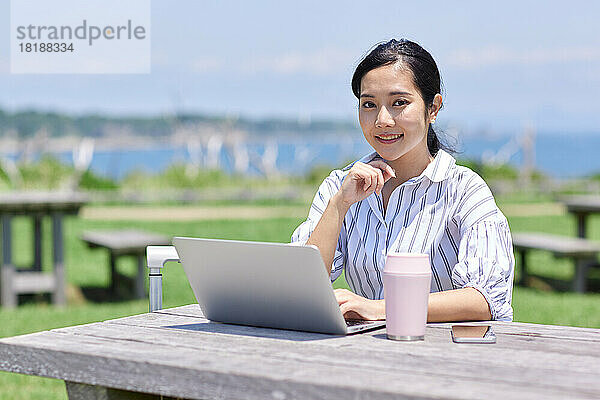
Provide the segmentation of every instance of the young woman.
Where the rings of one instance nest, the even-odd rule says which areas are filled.
[[[514,268],[512,242],[507,220],[496,205],[491,192],[482,178],[470,169],[456,165],[453,157],[443,149],[432,126],[442,105],[440,73],[431,55],[415,42],[393,39],[374,48],[358,65],[352,79],[352,91],[359,101],[359,120],[363,135],[375,151],[341,170],[334,170],[320,186],[311,206],[307,220],[296,229],[291,242],[312,244],[318,247],[332,281],[343,273],[352,291],[337,289],[335,293],[345,318],[386,319],[382,276],[387,252],[428,253],[432,269],[432,281],[428,309],[428,321],[489,320],[512,320],[513,312],[511,305]]]

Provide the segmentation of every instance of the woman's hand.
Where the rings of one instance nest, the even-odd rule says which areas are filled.
[[[347,207],[366,198],[374,192],[381,194],[384,184],[392,177],[396,176],[394,171],[388,164],[381,160],[375,160],[367,164],[360,162],[356,162],[350,170],[337,194],[341,202]]]
[[[345,319],[381,320],[385,319],[385,305],[384,300],[371,300],[360,296],[346,289],[335,289],[334,292],[342,313]]]

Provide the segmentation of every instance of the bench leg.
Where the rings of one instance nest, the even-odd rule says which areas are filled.
[[[53,296],[53,302],[57,305],[65,305],[66,303],[65,281],[64,258],[63,229],[63,219],[64,215],[61,213],[54,213],[52,216],[53,238],[53,256],[54,262],[53,271],[55,279],[55,284]]]
[[[42,272],[42,269],[42,215],[36,215],[33,217],[34,237],[34,258],[32,271]]]
[[[128,277],[118,273],[116,265],[117,257],[112,251],[109,251],[110,275],[110,291],[112,295],[117,295],[119,292],[119,286],[125,285],[125,287],[129,288],[129,281]],[[136,275],[132,281],[134,294],[137,298],[146,298],[145,279],[146,268],[144,254],[136,256],[137,262],[137,271]],[[126,279],[126,283],[122,281]]]
[[[16,271],[14,266],[12,263],[12,242],[11,237],[12,233],[11,226],[11,216],[7,214],[1,216],[2,234],[2,262],[0,278],[1,285],[0,288],[2,308],[14,308],[17,304],[17,294],[13,288],[13,282]]]
[[[526,253],[528,253],[524,250],[518,250],[517,252],[519,256],[519,261],[521,268],[521,275],[518,281],[519,285],[525,286],[528,281],[527,267],[526,262]]]
[[[577,234],[579,238],[585,238],[587,229],[586,228],[586,219],[588,214],[577,213],[576,215],[577,221]]]
[[[70,400],[164,400],[173,399],[175,398],[159,395],[142,393],[104,387],[66,381],[65,381],[68,398]]]
[[[145,280],[146,270],[145,257],[142,253],[136,257],[138,262],[137,274],[135,278],[135,293],[137,298],[142,299],[146,297]]]
[[[110,274],[110,291],[114,296],[117,292],[118,284],[118,278],[116,268],[116,257],[112,251],[109,251]]]
[[[573,284],[573,288],[575,292],[581,293],[585,293],[587,288],[587,274],[589,267],[594,261],[586,259],[575,259],[575,275]]]

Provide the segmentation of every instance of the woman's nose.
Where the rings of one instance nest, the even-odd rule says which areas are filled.
[[[382,106],[377,116],[377,120],[375,122],[376,127],[379,128],[394,126],[396,124],[395,123],[393,118],[385,106]]]

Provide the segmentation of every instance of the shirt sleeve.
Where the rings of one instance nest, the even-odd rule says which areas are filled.
[[[483,221],[470,229],[466,236],[462,238],[459,250],[459,262],[454,268],[452,274],[452,280],[460,288],[473,287],[482,293],[489,305],[493,320],[513,321],[513,310],[511,304],[514,273],[514,257],[512,249],[512,241],[507,221]]]
[[[326,178],[320,186],[312,202],[307,219],[295,229],[291,237],[291,243],[295,245],[304,245],[311,235],[320,219],[332,196],[338,191],[341,186],[344,173],[339,170],[335,170]],[[341,274],[346,261],[347,253],[347,244],[345,224],[343,224],[338,240],[334,256],[330,277],[332,282],[336,280]]]
[[[515,263],[511,236],[508,222],[496,205],[490,190],[483,180],[478,176],[473,181],[471,188],[466,190],[465,196],[456,216],[459,223],[461,238],[459,248],[458,261],[452,272],[452,281],[459,288],[472,287],[482,293],[489,305],[493,320],[513,321],[513,310],[511,305]]]

